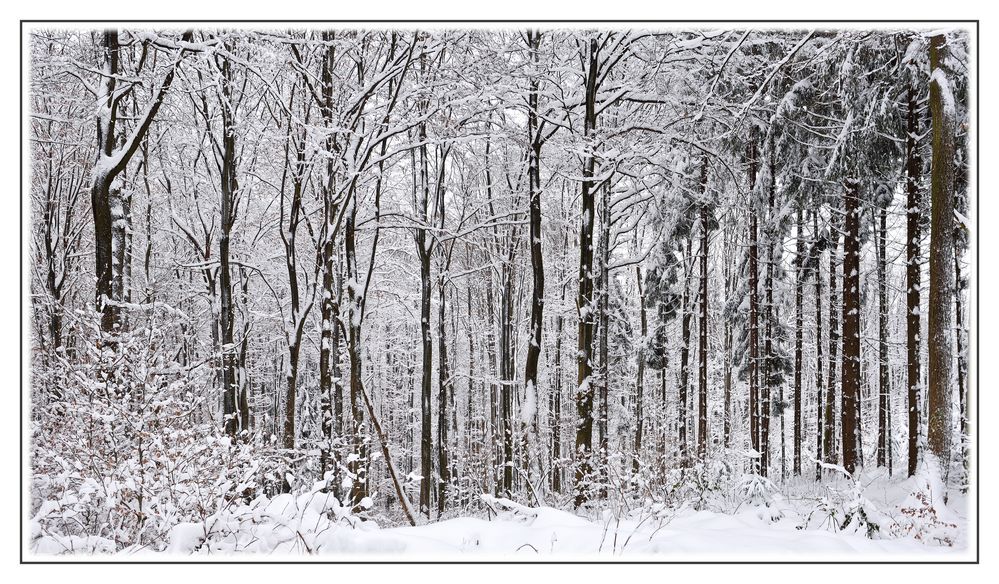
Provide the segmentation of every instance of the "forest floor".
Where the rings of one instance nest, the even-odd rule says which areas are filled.
[[[883,469],[865,473],[856,481],[826,478],[820,484],[802,477],[778,487],[764,480],[771,493],[753,486],[674,506],[647,501],[631,510],[590,508],[584,516],[546,506],[530,507],[486,495],[480,498],[481,515],[449,518],[412,527],[380,527],[377,521],[361,521],[344,513],[331,494],[315,491],[259,499],[215,514],[203,523],[183,523],[172,528],[165,551],[203,558],[247,551],[258,559],[274,555],[313,555],[326,560],[357,559],[376,560],[611,560],[615,559],[679,561],[695,560],[778,561],[836,560],[941,561],[968,559],[974,548],[969,530],[968,495],[922,476],[889,479]],[[35,553],[60,553],[67,544],[100,552],[102,546],[92,541],[58,542],[44,536],[33,545]],[[123,549],[124,554],[147,555],[149,547]],[[946,490],[946,505],[938,495]]]

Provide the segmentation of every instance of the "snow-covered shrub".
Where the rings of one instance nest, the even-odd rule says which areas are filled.
[[[175,524],[207,517],[213,500],[252,498],[256,490],[256,470],[251,461],[250,445],[220,435],[220,424],[213,420],[205,408],[211,368],[182,368],[166,353],[164,339],[170,332],[150,319],[136,322],[132,332],[109,337],[98,331],[96,318],[79,320],[92,343],[72,362],[61,360],[63,382],[58,400],[45,409],[34,412],[31,428],[31,550],[42,553],[119,551],[126,548],[162,550],[167,544],[166,535]]]
[[[821,497],[807,515],[800,529],[823,529],[831,531],[860,534],[872,539],[880,538],[883,532],[882,528],[891,524],[891,519],[876,507],[863,493],[863,489],[858,480],[849,480],[845,489],[838,489],[832,486],[827,486],[825,495]]]
[[[737,485],[737,492],[744,502],[756,506],[768,506],[773,504],[774,500],[774,495],[777,491],[776,485],[767,478],[757,474],[744,474]]]
[[[886,524],[887,518],[870,500],[863,496],[861,488],[857,485],[851,490],[850,495],[843,507],[843,521],[840,526],[840,530],[864,535],[872,540],[880,537],[881,525]]]
[[[318,553],[340,544],[330,538],[343,529],[376,530],[379,526],[373,521],[362,521],[351,512],[351,508],[327,489],[325,482],[317,482],[310,488],[297,489],[295,493],[280,494],[272,498],[262,495],[248,502],[241,499],[220,500],[218,510],[200,521],[180,523],[170,530],[167,551],[185,554],[204,554],[242,552],[273,553]],[[365,509],[372,507],[372,499],[366,498],[360,502],[360,508]]]
[[[682,501],[695,510],[711,510],[716,511],[724,509],[732,486],[732,466],[726,462],[718,460],[714,460],[706,463],[699,462],[689,468],[676,469],[670,473],[673,482],[671,492],[672,497],[678,501]]]
[[[785,516],[780,504],[780,495],[777,487],[771,480],[758,474],[744,474],[735,489],[737,495],[742,505],[746,505],[756,508],[758,517],[769,522],[777,522]]]

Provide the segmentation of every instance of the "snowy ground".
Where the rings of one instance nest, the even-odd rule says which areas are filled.
[[[320,551],[325,553],[374,554],[397,556],[413,554],[426,558],[462,555],[482,555],[512,558],[599,559],[627,556],[635,559],[654,554],[660,560],[687,560],[699,558],[756,560],[763,559],[804,559],[812,557],[855,559],[861,554],[865,559],[886,558],[899,559],[900,555],[925,558],[925,554],[945,554],[953,549],[925,545],[913,540],[871,540],[861,535],[836,533],[818,530],[797,530],[791,523],[769,524],[750,511],[733,516],[704,511],[687,513],[662,526],[638,524],[637,520],[594,522],[552,508],[539,508],[534,519],[519,521],[511,519],[491,521],[474,518],[460,518],[414,528],[407,527],[370,531],[342,531],[327,538]],[[288,550],[301,551],[296,544],[289,541]]]
[[[969,542],[966,496],[951,488],[946,505],[941,504],[941,485],[919,477],[894,481],[874,473],[861,478],[856,488],[850,481],[819,485],[806,479],[790,483],[763,498],[729,493],[697,508],[685,504],[676,509],[655,503],[627,511],[591,511],[589,518],[545,506],[531,508],[483,495],[480,517],[460,517],[409,527],[381,527],[374,521],[361,521],[347,513],[332,495],[317,490],[228,505],[202,522],[182,523],[169,530],[169,542],[160,549],[176,559],[216,559],[236,552],[243,559],[267,559],[290,555],[329,560],[535,560],[733,560],[764,561],[837,560],[940,561],[973,559],[973,546]],[[31,550],[38,555],[74,552],[115,552],[114,542],[93,537],[59,536],[36,531]],[[151,554],[151,546],[133,547],[118,552],[135,557]]]

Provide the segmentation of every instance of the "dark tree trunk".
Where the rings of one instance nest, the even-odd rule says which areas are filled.
[[[550,392],[550,408],[552,413],[551,428],[551,455],[552,459],[551,470],[552,492],[561,494],[562,488],[561,419],[563,373],[562,360],[562,335],[564,323],[564,317],[560,314],[556,317],[556,334],[554,359],[555,365],[554,382]]]
[[[284,449],[294,449],[296,444],[296,422],[297,388],[302,337],[304,330],[305,313],[309,311],[302,307],[301,294],[299,286],[296,250],[297,231],[302,215],[302,197],[304,185],[305,159],[305,137],[292,139],[289,135],[289,142],[294,142],[295,161],[285,160],[292,173],[292,196],[287,227],[283,225],[284,207],[284,191],[282,187],[282,238],[285,248],[285,257],[290,295],[290,331],[288,336],[289,366],[286,382],[285,420],[284,429]],[[291,129],[289,120],[289,134]]]
[[[334,241],[330,236],[325,243],[321,252],[322,270],[322,296],[320,310],[321,326],[320,337],[319,377],[320,408],[322,443],[320,458],[320,472],[324,475],[327,470],[331,470],[334,430],[338,433],[342,432],[342,395],[338,401],[334,393],[334,383],[339,388],[337,360],[339,351],[339,333],[337,323],[339,309],[337,304],[339,293],[335,291],[335,264],[333,260]]]
[[[537,382],[539,361],[542,345],[545,278],[542,247],[541,212],[541,181],[540,168],[542,141],[539,131],[538,112],[538,75],[531,75],[528,99],[529,179],[529,189],[530,247],[533,283],[530,330],[524,381],[527,394],[537,401],[538,391]],[[532,62],[536,71],[539,63],[539,47],[542,33],[528,30],[527,35]]]
[[[325,170],[325,179],[322,183],[323,209],[323,239],[320,250],[320,261],[322,272],[320,315],[320,330],[319,387],[322,443],[320,459],[320,471],[324,477],[327,470],[331,470],[334,433],[339,434],[343,431],[342,417],[343,413],[342,386],[339,380],[339,349],[340,331],[337,321],[339,317],[340,286],[335,259],[335,226],[338,206],[334,203],[336,175],[336,159],[334,155],[339,149],[331,130],[325,141],[325,148],[329,154]],[[322,31],[321,36],[324,42],[330,42],[323,54],[320,77],[322,103],[321,111],[324,127],[329,130],[333,127],[335,47],[332,43],[334,35],[333,31]]]
[[[921,200],[920,185],[922,164],[916,140],[919,130],[917,107],[917,95],[911,86],[908,90],[906,156],[906,189],[907,195],[906,212],[906,322],[907,376],[908,449],[907,466],[908,476],[913,476],[917,469],[919,454],[919,404],[921,368],[920,356],[921,328],[920,316],[921,276],[920,256],[921,230]]]
[[[445,511],[448,484],[451,480],[450,473],[448,445],[448,432],[449,416],[454,416],[454,412],[449,413],[448,405],[451,401],[452,383],[447,353],[446,316],[446,287],[450,263],[451,251],[441,246],[442,265],[438,280],[439,311],[438,316],[439,364],[438,379],[439,383],[438,396],[438,516]],[[434,202],[439,228],[443,229],[445,222],[445,184],[448,147],[440,147],[439,151]]]
[[[604,499],[607,495],[607,487],[609,480],[608,469],[609,443],[608,429],[609,415],[609,387],[610,379],[609,338],[610,328],[609,297],[610,277],[609,272],[611,223],[609,183],[605,183],[602,192],[600,207],[601,221],[601,231],[599,247],[599,283],[597,287],[599,297],[598,304],[598,323],[597,327],[598,341],[599,372],[595,377],[599,387],[598,418],[598,452],[597,457],[600,481],[599,498]]]
[[[513,357],[514,345],[514,324],[513,320],[514,308],[514,270],[512,258],[508,255],[503,262],[501,270],[500,333],[500,382],[499,395],[500,424],[502,435],[502,444],[501,451],[503,467],[501,489],[505,496],[512,496],[514,485],[514,449],[515,433],[513,408],[514,404],[514,394],[513,387],[515,374]],[[511,243],[510,252],[514,245]]]
[[[709,211],[706,199],[700,206],[701,244],[700,260],[699,297],[700,312],[699,323],[699,364],[697,442],[697,452],[699,460],[704,461],[707,455],[708,421],[708,288]],[[708,160],[706,155],[702,159],[701,176],[701,196],[707,198]]]
[[[795,297],[795,334],[794,393],[793,465],[793,472],[796,477],[801,475],[802,419],[802,398],[803,350],[802,346],[803,336],[803,302],[805,249],[803,211],[799,206],[796,213],[796,244],[795,267],[796,274]]]
[[[682,312],[680,358],[680,378],[678,398],[678,437],[680,453],[680,464],[683,468],[689,465],[690,459],[688,442],[689,398],[689,382],[690,370],[689,361],[692,312],[690,307],[689,276],[690,270],[686,269],[687,263],[691,261],[690,242],[688,237],[684,246],[684,275],[682,299]]]
[[[421,227],[416,230],[416,245],[420,264],[421,318],[420,324],[422,351],[421,406],[421,478],[419,504],[420,512],[430,518],[431,508],[431,495],[433,443],[432,430],[432,382],[433,352],[431,328],[431,297],[432,293],[431,272],[432,244],[428,240],[427,230]],[[429,165],[426,142],[426,125],[421,123],[418,127],[418,140],[422,145],[419,149],[419,187],[420,197],[418,201],[424,222],[430,223]]]
[[[221,164],[221,233],[219,243],[220,330],[221,338],[224,430],[231,436],[235,436],[239,426],[237,418],[237,384],[235,368],[236,353],[233,345],[234,315],[230,260],[230,235],[235,219],[235,205],[238,186],[236,176],[236,129],[234,123],[234,113],[230,108],[232,87],[231,66],[228,59],[224,59],[221,66],[222,88],[222,145],[223,154]]]
[[[438,319],[439,360],[438,423],[438,469],[440,476],[440,481],[438,487],[438,516],[444,512],[446,504],[448,485],[451,479],[450,474],[448,446],[448,415],[454,416],[454,412],[448,413],[449,394],[452,383],[448,361],[446,336],[445,315],[446,299],[445,274],[441,273],[438,282],[439,310]]]
[[[877,264],[879,311],[879,351],[878,355],[879,369],[879,428],[877,454],[877,463],[879,467],[887,466],[891,475],[892,468],[891,449],[891,438],[889,425],[891,416],[890,403],[890,396],[891,392],[888,357],[888,298],[886,276],[887,218],[887,209],[883,207],[878,211],[877,240]]]
[[[421,471],[420,510],[429,516],[431,501],[432,454],[433,449],[432,440],[432,362],[431,307],[431,295],[430,252],[424,251],[420,260],[421,292],[421,328],[422,350],[421,415]],[[421,229],[418,246],[423,249],[426,231]]]
[[[640,333],[641,339],[637,359],[636,391],[635,406],[635,433],[634,446],[633,469],[636,474],[639,470],[642,445],[644,418],[644,381],[646,360],[645,349],[645,343],[648,332],[645,292],[643,286],[643,278],[641,266],[636,266],[636,277],[639,300],[640,322]]]
[[[844,203],[845,219],[842,288],[843,301],[842,309],[843,343],[841,409],[841,440],[843,456],[843,466],[851,475],[857,469],[860,457],[858,414],[861,375],[860,364],[860,282],[859,274],[860,262],[860,232],[859,181],[847,178],[844,184]]]
[[[773,271],[772,242],[766,241],[766,269],[764,273],[763,332],[763,344],[760,375],[759,419],[760,473],[764,477],[768,476],[770,467],[770,433],[772,404],[771,399],[774,354],[773,299]]]
[[[773,137],[771,133],[768,148],[769,152],[768,161],[770,178],[766,210],[767,216],[767,223],[765,244],[766,266],[764,286],[764,321],[763,352],[760,388],[760,448],[761,458],[760,463],[762,476],[768,476],[770,465],[770,437],[772,406],[772,392],[774,384],[777,343],[773,340],[776,333],[776,314],[773,300],[775,261],[775,252],[777,228],[773,223],[773,219],[776,194],[776,164]]]
[[[251,428],[251,413],[248,393],[251,383],[247,370],[247,362],[249,350],[250,325],[248,301],[249,285],[249,278],[245,268],[240,267],[241,309],[244,316],[242,335],[238,357],[237,370],[239,381],[238,411],[240,424],[239,429],[245,439],[249,439]]]
[[[579,241],[580,252],[577,305],[579,312],[577,364],[577,390],[575,398],[578,418],[575,443],[576,457],[576,467],[574,479],[575,507],[582,505],[588,499],[586,483],[592,470],[591,461],[593,414],[593,395],[594,391],[592,375],[593,330],[596,307],[593,296],[593,250],[594,204],[593,181],[595,158],[591,141],[596,127],[596,100],[599,51],[597,39],[591,38],[589,43],[585,92],[584,137],[588,151],[584,157],[582,173],[580,234]]]
[[[470,325],[473,315],[472,288],[469,284],[466,288],[466,308],[469,319],[469,324],[466,328],[466,340],[468,347],[467,412],[465,434],[468,445],[468,452],[473,461],[469,466],[478,469],[481,462],[483,444],[487,443],[483,425],[478,422],[484,418],[484,412],[480,414],[474,411],[473,399],[481,395],[477,389],[475,381],[477,376],[475,335]],[[482,485],[482,492],[487,492],[486,485]],[[468,473],[469,477],[475,476],[471,469]]]
[[[551,390],[552,429],[552,442],[551,446],[552,462],[551,468],[553,493],[562,493],[563,470],[562,465],[561,431],[562,419],[561,411],[562,405],[563,371],[562,354],[564,316],[560,311],[556,317],[555,348],[554,362],[555,366],[554,384]],[[563,232],[563,260],[568,252],[569,240],[569,232],[567,228]],[[561,290],[560,306],[564,306],[566,287],[564,283]],[[565,281],[565,275],[564,271],[560,280]]]
[[[364,294],[357,265],[357,257],[355,236],[356,232],[356,192],[351,192],[348,211],[345,218],[344,237],[345,260],[347,272],[347,301],[348,305],[347,322],[347,345],[350,375],[350,386],[349,399],[351,411],[351,434],[353,445],[353,455],[348,465],[348,470],[352,480],[350,492],[350,501],[352,506],[357,506],[363,498],[368,495],[367,474],[367,444],[363,433],[365,397],[363,388],[362,346],[361,328]]]
[[[750,434],[751,448],[760,455],[752,460],[752,472],[758,475],[761,471],[760,417],[759,332],[759,310],[758,281],[759,277],[758,254],[758,221],[755,197],[751,198],[749,214],[749,242],[748,257],[749,302],[749,384]],[[747,155],[749,180],[749,193],[754,191],[757,175],[757,150],[755,138],[750,138]]]
[[[953,339],[952,303],[954,296],[954,240],[954,167],[955,131],[950,91],[946,84],[947,73],[945,67],[947,52],[945,35],[936,35],[930,39],[930,65],[931,69],[930,102],[932,115],[931,234],[929,261],[930,282],[929,291],[928,340],[928,422],[927,447],[941,466],[941,471],[945,477],[951,454],[951,412]]]

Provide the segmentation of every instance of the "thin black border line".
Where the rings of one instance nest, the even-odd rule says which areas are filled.
[[[366,24],[370,23],[387,24],[463,24],[467,23],[492,24],[556,23],[565,24],[621,24],[636,23],[673,24],[695,24],[702,23],[725,24],[748,23],[762,24],[771,23],[815,23],[828,24],[851,23],[878,23],[882,24],[921,23],[925,24],[940,23],[976,23],[976,33],[979,19],[959,19],[937,20],[932,19],[890,20],[886,19],[864,20],[851,19],[833,20],[765,19],[734,20],[712,19],[703,20],[689,19],[665,20],[629,19],[596,20],[588,19],[571,19],[567,20],[555,19],[530,20],[520,19],[501,20],[483,19],[444,19],[440,20],[418,19],[375,19],[371,20],[357,19],[330,20],[310,19],[297,20],[293,19],[268,20],[258,19],[231,19],[184,20],[170,19],[136,20],[116,20],[86,19],[80,20],[58,19],[22,19],[20,23],[105,23],[128,24],[155,23],[186,23],[190,24],[207,23],[271,23],[294,24],[298,23],[331,24]]]
[[[673,20],[624,19],[606,20],[503,20],[474,19],[470,20],[314,20],[264,20],[258,19],[214,20],[182,20],[164,19],[142,20],[105,20],[21,19],[19,27],[19,184],[20,188],[19,211],[20,256],[19,261],[19,328],[20,340],[19,363],[19,565],[79,565],[166,564],[191,565],[235,564],[285,565],[289,564],[398,565],[432,564],[437,565],[498,564],[524,565],[607,564],[634,565],[703,565],[708,564],[731,565],[806,565],[825,564],[848,565],[946,565],[980,564],[981,531],[980,446],[979,436],[980,428],[980,310],[978,305],[980,296],[979,274],[980,270],[980,141],[980,63],[980,19],[956,20],[952,19],[872,20],[848,19],[836,20],[751,19],[747,20],[693,19]],[[932,561],[898,560],[859,561],[809,560],[770,561],[614,560],[540,560],[534,561],[512,560],[463,560],[459,561],[403,560],[241,560],[67,560],[24,560],[24,449],[24,221],[24,31],[25,25],[38,23],[113,23],[117,24],[164,23],[229,23],[252,24],[280,23],[339,24],[466,24],[471,23],[504,24],[541,23],[552,24],[673,24],[692,23],[731,24],[761,24],[772,23],[831,24],[854,23],[869,24],[938,23],[975,25],[975,186],[974,236],[975,240],[975,303],[975,376],[975,498],[976,502],[975,533],[975,560]]]

